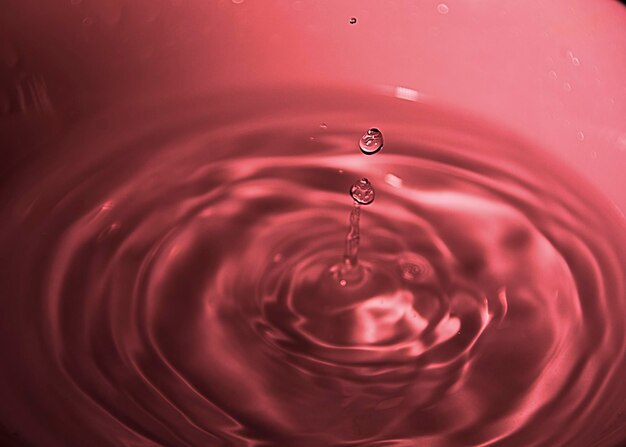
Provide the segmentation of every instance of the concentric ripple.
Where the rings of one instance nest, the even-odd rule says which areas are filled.
[[[2,422],[16,446],[253,446],[257,447],[384,446],[616,446],[626,438],[624,410],[626,398],[626,225],[612,206],[572,173],[509,133],[435,107],[370,94],[266,89],[148,107],[122,108],[85,122],[19,172],[2,193],[0,240],[4,260],[0,286],[4,290],[1,350]],[[340,263],[352,200],[346,191],[363,176],[376,187],[376,201],[362,210],[359,268],[343,283],[332,270]],[[369,122],[385,129],[385,151],[368,158],[354,147]]]

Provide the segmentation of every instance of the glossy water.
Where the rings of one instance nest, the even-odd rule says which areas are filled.
[[[0,388],[3,401],[2,423],[14,445],[55,446],[433,446],[615,446],[624,439],[626,263],[626,233],[623,218],[595,191],[541,151],[504,130],[431,106],[360,92],[300,91],[281,88],[115,110],[80,123],[15,171],[2,190],[0,214],[2,317]],[[346,220],[353,206],[347,192],[355,180],[366,176],[376,188],[376,203],[362,209],[358,270],[342,284],[331,269],[344,258]],[[385,151],[367,158],[354,145],[372,121],[385,130]]]

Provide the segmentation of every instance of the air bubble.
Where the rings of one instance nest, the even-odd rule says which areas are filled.
[[[350,192],[351,197],[359,204],[363,205],[367,205],[373,202],[375,197],[375,193],[374,189],[372,185],[367,178],[362,178],[352,185]]]
[[[361,138],[359,142],[359,146],[362,152],[367,155],[372,155],[376,153],[382,149],[384,143],[383,138],[382,132],[376,128],[370,128]]]

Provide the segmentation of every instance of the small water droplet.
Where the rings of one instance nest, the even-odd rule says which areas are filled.
[[[357,19],[356,17],[352,17],[349,19],[349,23],[353,25],[357,23]]]
[[[344,279],[343,279],[339,281],[340,286],[345,287],[347,285],[347,281]]]
[[[568,92],[570,92],[572,89],[572,87],[570,83],[569,82],[565,82],[563,85],[563,89]]]
[[[320,127],[322,130],[326,130],[328,126],[327,125],[326,123],[322,122],[321,124],[320,122]]]
[[[577,138],[579,141],[583,141],[585,138],[585,136],[583,132],[582,131],[578,131],[577,136]]]
[[[391,173],[387,173],[389,174],[386,174],[384,179],[386,183],[393,187],[398,188],[402,187],[403,179]]]
[[[558,77],[557,73],[555,71],[551,70],[549,73],[549,75],[552,79],[556,80]]]
[[[237,4],[241,4],[245,1],[243,0],[232,0],[232,3]]]
[[[446,4],[442,3],[437,6],[437,9],[440,14],[446,14],[449,12],[449,8]]]
[[[375,197],[375,192],[373,187],[367,178],[362,178],[352,185],[350,189],[350,194],[354,200],[358,203],[363,205],[367,205],[373,202]]]
[[[344,170],[343,169],[339,169],[338,172],[339,174],[343,174],[344,172]]]
[[[568,51],[567,54],[571,62],[574,66],[578,66],[580,65],[580,61],[578,57],[574,56],[574,55],[572,51]]]
[[[382,149],[384,143],[383,138],[382,132],[376,128],[370,128],[361,138],[359,142],[359,146],[362,152],[367,155],[372,155],[376,153]]]

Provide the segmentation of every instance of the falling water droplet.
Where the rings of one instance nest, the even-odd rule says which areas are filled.
[[[437,6],[437,9],[440,14],[446,14],[449,12],[449,8],[446,4],[442,3]]]
[[[353,25],[357,23],[357,19],[356,17],[352,17],[349,19],[349,23]]]
[[[373,187],[367,178],[362,178],[352,185],[350,189],[350,194],[355,201],[356,202],[362,205],[367,205],[373,202],[375,197],[375,192]]]
[[[382,133],[379,129],[375,128],[370,128],[361,138],[359,142],[359,146],[362,152],[367,155],[372,155],[376,153],[382,149],[383,145],[383,137]]]

